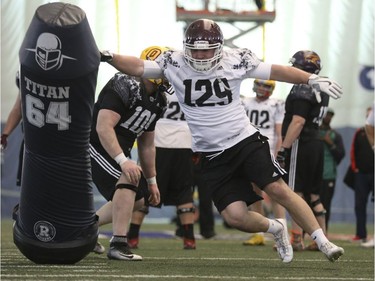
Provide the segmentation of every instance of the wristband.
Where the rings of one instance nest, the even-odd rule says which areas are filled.
[[[121,153],[117,155],[114,159],[120,166],[128,160],[128,159],[124,154],[122,151]]]
[[[101,58],[100,60],[103,62],[107,62],[109,63],[113,61],[113,53],[111,53],[111,52],[107,50],[104,50],[100,52]]]
[[[153,177],[149,178],[146,179],[147,183],[150,184],[156,184],[157,183],[156,178],[154,175]]]
[[[319,79],[319,76],[315,74],[313,74],[309,76],[307,84],[311,86],[311,83],[312,81],[317,79],[318,77]]]

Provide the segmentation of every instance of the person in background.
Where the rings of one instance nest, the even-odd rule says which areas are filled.
[[[324,143],[324,164],[323,179],[323,183],[322,187],[320,191],[320,198],[324,208],[326,211],[325,220],[326,218],[326,230],[328,233],[328,228],[331,210],[331,205],[332,199],[334,195],[334,191],[336,184],[337,171],[337,167],[345,155],[345,150],[342,137],[336,130],[332,129],[330,124],[334,115],[334,112],[332,108],[328,108],[325,117],[323,118],[321,126],[319,128],[319,132],[320,136]]]
[[[370,144],[373,150],[374,150],[374,109],[375,103],[373,103],[371,110],[366,120],[365,127],[365,131]],[[374,238],[372,238],[365,242],[360,243],[362,244],[360,245],[367,248],[373,248],[374,246]],[[374,197],[374,193],[373,192],[372,197]]]
[[[253,92],[255,93],[255,97],[243,97],[243,103],[247,115],[251,123],[259,129],[260,133],[267,137],[272,154],[276,157],[277,153],[281,146],[282,140],[281,133],[281,129],[284,116],[284,101],[282,100],[271,97],[275,88],[276,83],[272,80],[267,80],[255,79],[253,85]],[[286,223],[285,210],[281,205],[270,199],[272,206],[272,210],[275,218],[281,219],[285,225]],[[265,245],[265,240],[264,233],[260,232],[253,235],[247,240],[243,242],[243,245]],[[257,201],[250,206],[251,210],[258,212],[264,215],[263,201]],[[268,196],[263,192],[253,183],[254,192],[263,197]]]
[[[368,114],[365,125],[365,129],[366,135],[373,150],[374,150],[375,146],[374,145],[374,109],[375,103],[374,103],[371,108],[369,113]]]
[[[261,62],[251,50],[244,48],[224,50],[224,36],[218,24],[210,19],[197,19],[188,26],[184,34],[183,51],[175,50],[166,51],[154,61],[142,60],[133,56],[114,54],[108,51],[102,51],[101,60],[109,63],[120,71],[129,75],[155,79],[165,77],[171,82],[192,134],[192,151],[201,153],[202,175],[209,188],[214,203],[218,211],[227,223],[239,230],[249,233],[266,232],[273,234],[276,244],[277,252],[283,263],[290,263],[293,259],[293,252],[288,235],[287,226],[277,219],[269,219],[256,212],[248,212],[248,206],[261,198],[249,187],[253,181],[274,200],[286,208],[290,214],[317,243],[319,248],[331,262],[338,260],[344,253],[344,249],[330,242],[319,225],[311,210],[304,200],[291,190],[282,178],[285,172],[271,154],[268,141],[249,121],[240,99],[240,85],[245,78],[254,78],[287,82],[295,84],[309,84],[318,99],[324,93],[340,99],[342,93],[341,85],[332,80],[292,67]]]
[[[278,153],[278,158],[281,163],[284,162],[288,174],[284,176],[289,185],[300,198],[304,198],[311,208],[324,234],[326,233],[325,210],[320,200],[320,192],[323,180],[324,149],[324,145],[319,136],[319,127],[329,104],[329,96],[325,93],[321,93],[318,97],[314,92],[313,88],[308,85],[300,84],[296,84],[292,88],[285,101],[285,115],[282,126],[282,133],[283,139],[281,147]],[[308,50],[302,50],[295,53],[290,61],[293,67],[301,69],[314,75],[320,74],[321,66],[321,60],[319,56],[316,52]],[[303,230],[298,222],[294,220],[292,222],[292,235],[291,240],[292,246],[295,251],[299,251],[304,249]],[[307,247],[310,249],[319,249],[318,245],[314,242]]]
[[[21,97],[19,92],[13,106],[9,114],[1,135],[1,140],[0,145],[1,151],[5,150],[8,144],[8,138],[14,130],[20,123],[22,119]],[[24,141],[22,140],[20,148],[18,169],[16,183],[17,186],[21,186],[22,166],[23,161]],[[17,70],[16,77],[16,83],[18,90],[20,85],[19,78],[19,73]]]
[[[157,122],[155,128],[156,168],[157,180],[160,193],[160,202],[156,207],[160,208],[163,206],[176,206],[177,215],[181,223],[180,234],[183,239],[183,249],[196,249],[196,244],[194,234],[195,207],[193,203],[193,179],[192,177],[193,167],[191,145],[191,135],[183,113],[174,94],[167,95],[168,104],[166,110],[163,115]],[[141,210],[133,212],[132,218],[128,234],[128,243],[131,248],[137,248],[139,243],[139,234],[142,222],[149,209],[145,206]],[[172,88],[168,91],[173,92]]]
[[[20,96],[19,94],[18,94],[15,102],[9,114],[1,135],[1,148],[2,150],[6,149],[8,142],[8,138],[16,127],[18,126],[22,119],[21,101]]]
[[[367,203],[371,194],[371,201],[374,202],[374,151],[366,134],[365,125],[356,130],[352,141],[350,155],[351,163],[351,167],[354,172],[355,213],[356,219],[356,233],[352,240],[354,242],[360,242],[365,243],[367,240],[367,230],[366,226],[367,222]],[[366,119],[370,125],[372,121],[368,120],[371,112],[371,107],[368,107],[366,114]]]

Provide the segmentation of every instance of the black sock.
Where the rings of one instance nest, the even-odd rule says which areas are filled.
[[[129,239],[133,239],[139,237],[139,233],[141,225],[131,223],[129,229],[127,236]]]
[[[182,227],[184,231],[183,237],[185,238],[194,240],[195,239],[194,236],[194,230],[193,226],[195,225],[191,224],[183,224]]]
[[[111,245],[113,243],[117,244],[118,243],[124,244],[122,243],[127,243],[127,236],[123,236],[113,235],[110,240]]]

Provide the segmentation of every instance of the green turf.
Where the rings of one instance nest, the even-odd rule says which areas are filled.
[[[120,280],[183,280],[187,281],[204,280],[335,280],[374,280],[374,250],[361,247],[348,241],[338,240],[332,241],[345,248],[345,255],[336,263],[329,262],[321,252],[295,252],[293,262],[287,265],[283,264],[272,249],[273,242],[269,241],[266,246],[248,247],[242,246],[242,238],[244,234],[237,231],[225,229],[218,225],[216,231],[228,238],[217,240],[197,240],[197,250],[182,250],[182,241],[174,238],[141,238],[140,249],[133,251],[143,256],[144,260],[140,262],[132,262],[112,261],[108,260],[105,254],[99,255],[92,253],[75,265],[37,265],[27,259],[21,254],[13,243],[11,221],[2,221],[1,259],[1,280],[36,280],[40,281],[45,280],[109,281]],[[145,224],[141,230],[145,233],[152,231],[173,231],[173,225],[163,225]],[[331,227],[331,233],[351,234],[354,227],[347,225],[335,225]],[[108,239],[100,239],[104,246],[108,248]]]

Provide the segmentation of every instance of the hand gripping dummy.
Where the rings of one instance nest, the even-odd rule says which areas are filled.
[[[38,7],[27,31],[19,52],[20,66],[20,88],[21,92],[25,147],[20,201],[14,212],[14,223],[13,234],[14,242],[25,257],[38,264],[72,264],[81,260],[94,248],[98,234],[97,220],[93,200],[93,184],[91,176],[89,149],[89,137],[100,56],[84,11],[73,5],[59,2],[46,4]]]

